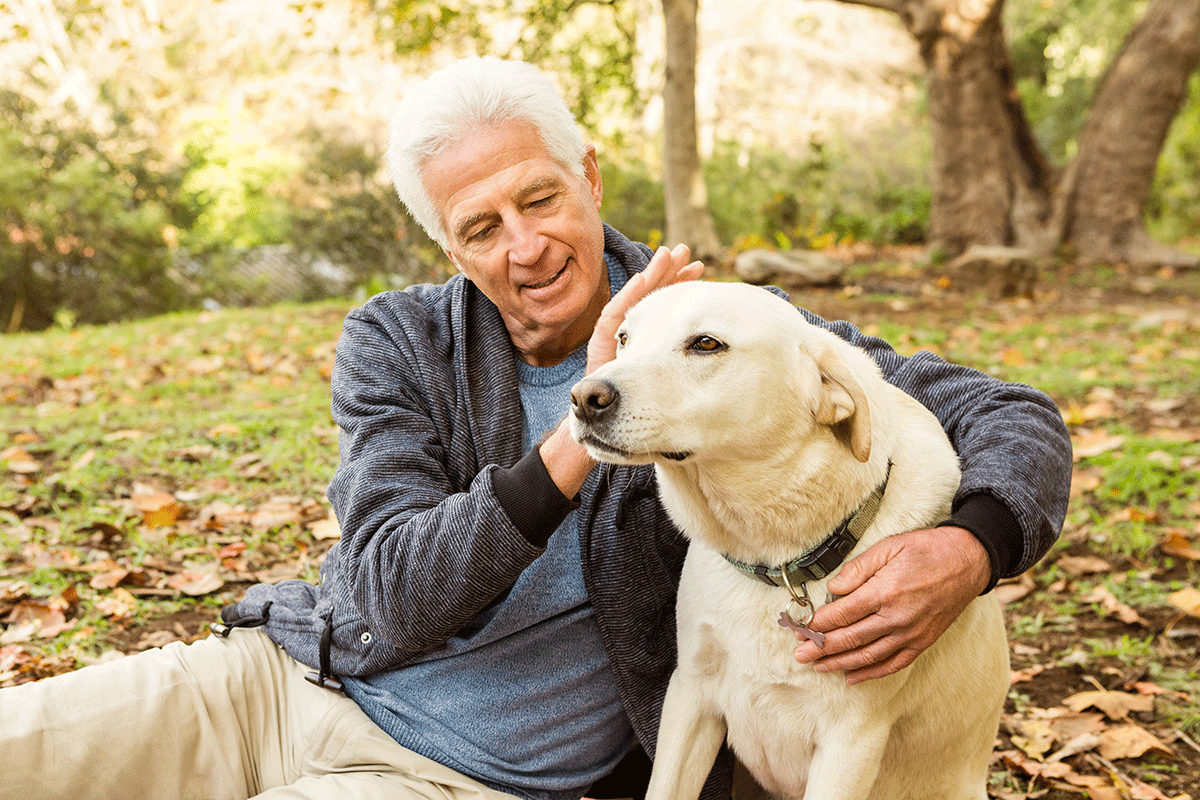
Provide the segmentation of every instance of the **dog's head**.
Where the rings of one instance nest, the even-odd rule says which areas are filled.
[[[655,291],[631,309],[618,333],[618,357],[578,383],[571,392],[571,433],[597,460],[630,464],[667,464],[716,458],[759,459],[780,447],[820,439],[833,440],[850,449],[856,459],[865,463],[872,447],[869,403],[855,369],[878,370],[870,358],[828,333],[807,323],[792,305],[765,289],[744,284],[689,282]],[[846,358],[856,361],[853,371]]]

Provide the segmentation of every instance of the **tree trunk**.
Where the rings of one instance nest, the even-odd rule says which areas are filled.
[[[665,243],[669,246],[682,242],[690,247],[693,258],[716,264],[724,258],[708,207],[708,199],[700,163],[698,143],[695,95],[697,47],[697,22],[698,0],[662,0],[666,33],[666,57],[664,97],[664,182],[666,217]]]
[[[933,146],[933,163],[930,244],[955,256],[972,245],[1024,247],[1039,250],[1049,249],[1045,223],[1049,216],[1052,169],[1035,139],[1017,97],[1001,22],[1004,0],[952,0],[938,12],[931,3],[911,2],[901,4],[898,12],[917,41],[927,70]]]
[[[1144,229],[1144,208],[1154,180],[1156,165],[1171,124],[1187,95],[1189,75],[1200,65],[1200,0],[1154,0],[1123,46],[1104,79],[1080,137],[1078,154],[1060,193],[1059,217],[1063,239],[1073,244],[1082,260],[1093,262],[1164,263],[1188,264],[1196,260],[1153,241]]]
[[[1194,264],[1200,260],[1152,241],[1143,226],[1144,209],[1166,134],[1186,95],[1189,75],[1200,65],[1200,0],[1154,0],[1110,67],[1082,133],[1077,158],[1058,176],[1034,136],[1017,94],[1001,21],[1004,0],[841,0],[895,12],[916,39],[927,70],[933,145],[933,163],[930,244],[954,256],[973,246],[1015,246],[1043,255],[1069,244],[1083,262],[1126,262],[1142,264]]]

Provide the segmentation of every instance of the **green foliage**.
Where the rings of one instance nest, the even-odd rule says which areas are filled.
[[[830,144],[814,141],[803,158],[791,158],[779,152],[762,149],[744,155],[731,144],[722,145],[705,165],[711,207],[718,233],[725,241],[761,240],[771,246],[786,248],[822,247],[844,241],[866,241],[878,244],[923,242],[929,225],[930,189],[925,181],[903,178],[903,169],[863,168],[849,143],[840,140]]]
[[[1163,239],[1174,240],[1200,235],[1200,72],[1191,76],[1189,95],[1172,126],[1157,165],[1156,179],[1147,208],[1147,221],[1152,232]]]
[[[1145,0],[1014,0],[1006,5],[1006,27],[1009,32],[1009,50],[1022,102],[1038,137],[1054,161],[1062,163],[1074,155],[1078,136],[1104,73],[1118,52],[1128,33],[1147,6]]]
[[[180,306],[181,294],[169,275],[171,258],[162,234],[169,225],[187,221],[187,210],[172,202],[179,185],[180,173],[159,166],[159,156],[147,147],[127,146],[118,138],[103,140],[89,131],[37,121],[29,103],[13,93],[0,95],[0,210],[8,243],[0,251],[0,314],[10,330],[22,327],[43,328],[54,322],[101,322],[159,313]]]
[[[306,151],[304,168],[286,189],[291,207],[287,240],[312,257],[326,257],[352,272],[356,285],[375,284],[380,289],[422,281],[445,279],[446,261],[439,248],[404,211],[385,176],[380,175],[381,154],[363,144],[325,132],[310,130],[302,139]]]
[[[639,110],[644,101],[635,81],[632,66],[638,51],[637,30],[640,21],[647,13],[657,13],[657,8],[644,0],[602,0],[598,2],[562,2],[558,0],[532,0],[517,4],[493,0],[464,4],[455,0],[370,0],[379,20],[378,36],[392,43],[397,53],[406,57],[429,55],[434,52],[479,53],[523,60],[537,65],[564,80],[563,93],[580,123],[590,129],[602,124],[605,115]]]
[[[181,149],[188,166],[180,189],[195,214],[195,221],[181,235],[180,244],[194,254],[283,242],[288,231],[289,210],[279,190],[279,185],[298,170],[297,157],[266,145],[259,137],[246,134],[250,122],[235,115],[216,114],[193,124]]]

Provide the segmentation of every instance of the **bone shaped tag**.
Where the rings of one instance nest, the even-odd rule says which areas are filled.
[[[789,615],[786,609],[780,612],[778,624],[783,627],[790,628],[798,634],[810,640],[820,648],[824,648],[826,638],[824,634],[811,630],[805,625],[797,622]]]

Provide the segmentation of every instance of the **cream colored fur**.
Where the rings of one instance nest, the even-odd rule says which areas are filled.
[[[843,674],[819,674],[794,660],[795,635],[776,622],[790,595],[736,571],[719,553],[741,561],[779,566],[812,549],[867,497],[894,462],[881,510],[847,561],[885,536],[932,526],[946,517],[959,477],[956,456],[937,420],[922,405],[884,381],[869,355],[807,322],[790,304],[765,290],[747,285],[692,282],[656,291],[632,309],[621,329],[619,356],[574,387],[572,433],[601,461],[655,464],[663,505],[692,542],[683,568],[677,608],[679,662],[668,688],[647,800],[696,799],[725,738],[758,782],[775,796],[818,800],[985,800],[988,763],[1009,681],[1006,639],[999,605],[991,594],[975,599],[945,634],[909,667],[889,677],[847,687]],[[806,587],[818,606],[831,601],[822,580]]]

